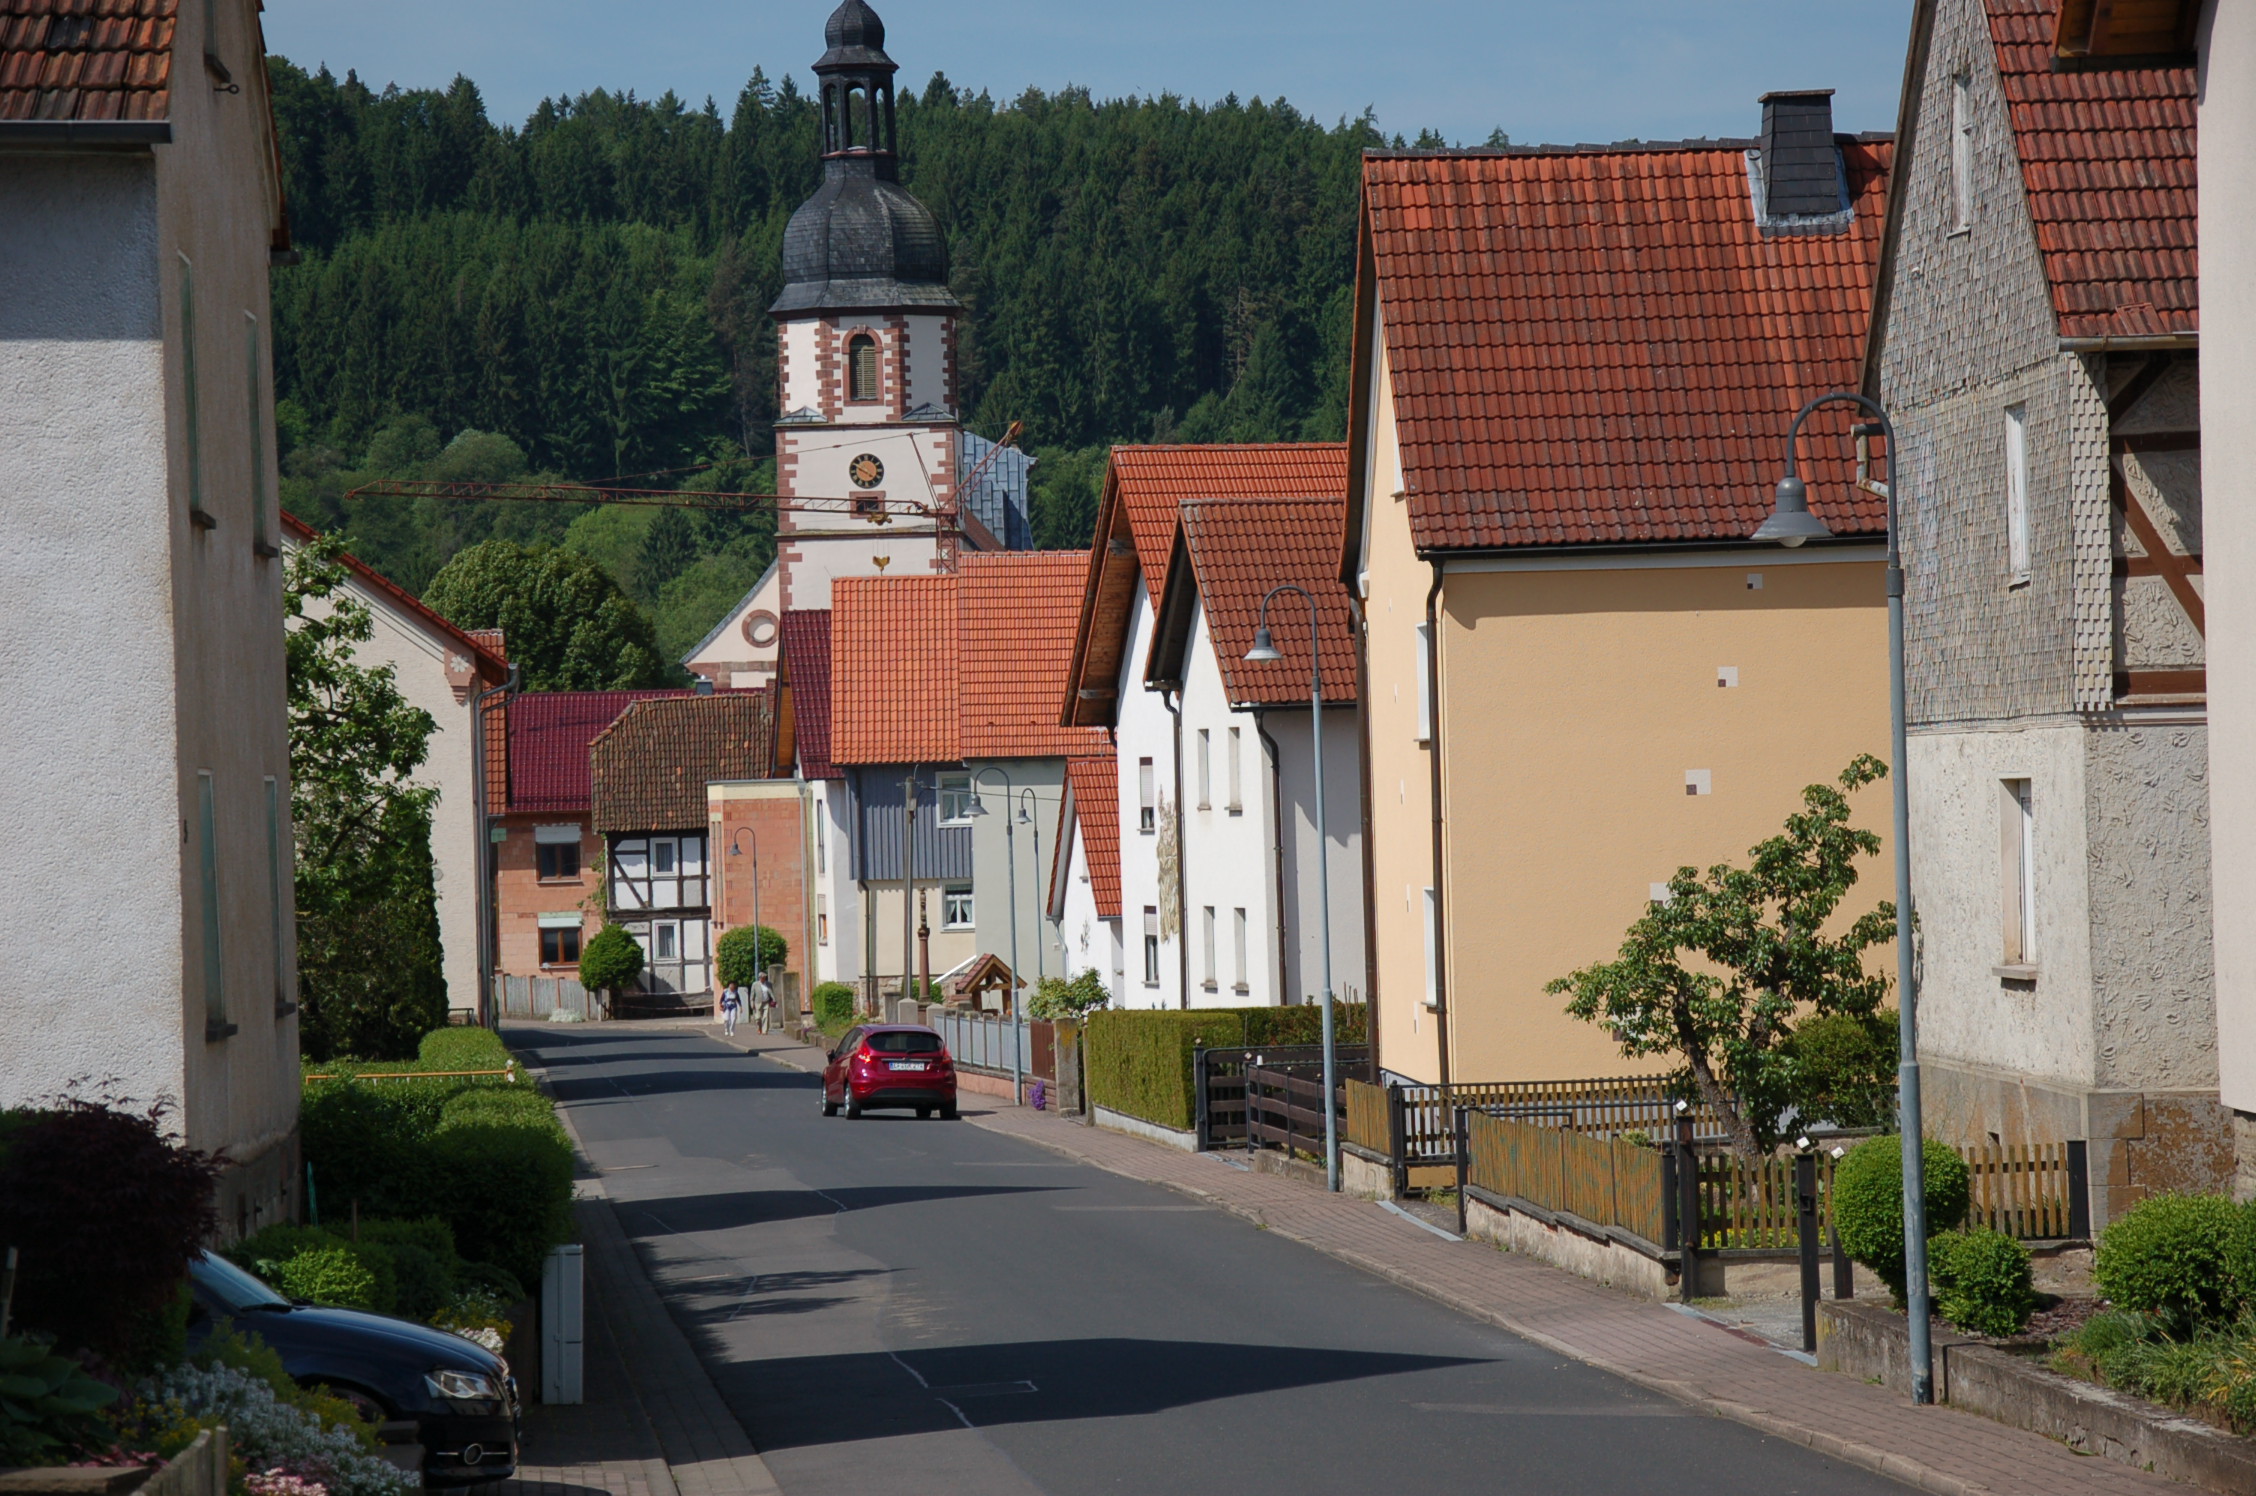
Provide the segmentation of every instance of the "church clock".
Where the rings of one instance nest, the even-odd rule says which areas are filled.
[[[856,456],[848,464],[848,475],[851,482],[859,488],[868,489],[874,488],[883,480],[884,470],[882,462],[873,454],[864,453]]]

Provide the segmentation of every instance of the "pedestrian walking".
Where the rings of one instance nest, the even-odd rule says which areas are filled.
[[[733,1037],[738,1020],[743,1008],[743,992],[738,986],[730,985],[724,988],[721,999],[722,1026],[725,1036]]]
[[[773,988],[763,970],[756,978],[752,988],[752,999],[758,1031],[764,1035],[771,1031],[771,1026],[776,1020],[776,1000]]]

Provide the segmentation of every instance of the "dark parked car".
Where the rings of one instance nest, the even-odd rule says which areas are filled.
[[[391,1316],[291,1302],[228,1260],[207,1252],[191,1267],[191,1341],[202,1341],[219,1322],[232,1320],[239,1332],[256,1335],[278,1353],[286,1370],[297,1382],[325,1386],[383,1421],[411,1420],[419,1425],[427,1484],[454,1484],[503,1479],[516,1472],[518,1408],[517,1388],[504,1360],[465,1338]]]
[[[864,1025],[848,1030],[830,1054],[823,1078],[823,1115],[835,1116],[842,1104],[849,1119],[875,1108],[913,1109],[920,1119],[937,1112],[944,1120],[957,1118],[957,1084],[953,1062],[939,1033],[927,1027],[911,1025]]]

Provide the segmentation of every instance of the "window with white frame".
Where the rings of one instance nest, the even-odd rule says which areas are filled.
[[[1227,758],[1226,769],[1228,798],[1226,804],[1227,811],[1232,814],[1242,814],[1241,727],[1234,725],[1227,729]]]
[[[1199,728],[1196,735],[1197,807],[1202,810],[1209,809],[1211,804],[1211,729]]]
[[[1974,118],[1971,75],[1962,71],[1952,79],[1950,164],[1952,215],[1952,232],[1964,232],[1970,228],[1973,215],[1973,174]]]
[[[1138,828],[1141,833],[1150,834],[1156,832],[1156,779],[1153,759],[1144,757],[1138,759],[1138,801],[1139,813]]]
[[[1160,955],[1159,912],[1157,906],[1143,906],[1143,983],[1149,987],[1158,987],[1160,980]]]
[[[946,773],[938,776],[939,824],[943,826],[970,825],[972,805],[975,799],[971,775],[967,773]]]
[[[1430,743],[1432,736],[1433,701],[1432,654],[1432,625],[1420,622],[1416,627],[1417,659],[1415,665],[1415,677],[1418,689],[1416,740],[1422,743]]]
[[[2026,777],[2002,780],[2000,841],[2001,863],[2001,892],[2002,966],[2033,969],[2037,965],[2034,823],[2032,781]]]
[[[1248,952],[1248,911],[1241,907],[1233,909],[1233,952],[1234,990],[1242,995],[1249,991]]]
[[[816,920],[818,944],[827,946],[829,939],[827,895],[818,894]]]
[[[542,966],[575,965],[580,960],[583,920],[579,910],[545,912],[539,915],[540,958]]]
[[[1438,1010],[1440,989],[1439,983],[1438,906],[1435,888],[1430,887],[1423,889],[1423,920],[1425,971],[1424,1005],[1429,1010]]]
[[[1216,910],[1214,906],[1202,906],[1202,986],[1205,990],[1212,991],[1217,989],[1216,956]]]
[[[2015,584],[2029,580],[2031,565],[2029,498],[2029,458],[2027,442],[2027,408],[2025,404],[2016,404],[2005,408],[2003,438],[2005,469],[2005,490],[2009,580]]]
[[[534,827],[534,836],[538,877],[543,881],[576,880],[581,876],[581,828],[576,824],[538,825]]]
[[[610,856],[610,908],[623,911],[703,908],[708,902],[709,887],[706,854],[707,840],[703,832],[679,835],[627,836],[612,840]]]
[[[972,928],[975,923],[975,910],[973,889],[966,884],[945,888],[943,900],[943,920],[945,928],[958,930]]]

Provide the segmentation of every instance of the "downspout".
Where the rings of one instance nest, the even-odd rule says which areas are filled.
[[[1349,589],[1349,603],[1355,639],[1358,686],[1356,712],[1359,747],[1360,816],[1365,964],[1366,1039],[1371,1048],[1372,1078],[1376,1083],[1383,1073],[1377,975],[1377,954],[1374,844],[1372,829],[1372,802],[1369,694],[1368,628],[1362,598]]]
[[[476,847],[478,895],[476,957],[478,962],[477,993],[480,1021],[486,1028],[498,1030],[499,1015],[493,1000],[493,970],[498,960],[498,936],[494,889],[497,870],[493,864],[486,759],[486,702],[495,696],[508,697],[519,685],[521,666],[511,662],[503,684],[471,695],[474,813],[479,837]],[[504,727],[506,751],[506,717]]]
[[[1174,812],[1174,847],[1177,870],[1177,894],[1179,974],[1179,1007],[1187,1010],[1189,1006],[1188,914],[1187,873],[1184,857],[1182,765],[1182,721],[1180,693],[1163,689],[1161,693],[1163,704],[1172,716]]]
[[[1272,853],[1276,874],[1276,943],[1278,962],[1276,967],[1280,1005],[1289,1005],[1294,1001],[1286,984],[1288,928],[1285,897],[1282,778],[1281,759],[1277,743],[1265,729],[1265,712],[1257,710],[1251,714],[1271,767]]]
[[[1451,1084],[1451,1060],[1447,974],[1446,914],[1442,756],[1442,696],[1439,657],[1438,599],[1445,577],[1442,561],[1432,560],[1433,579],[1426,598],[1428,734],[1430,780],[1432,871],[1434,898],[1434,991],[1440,1085]]]

